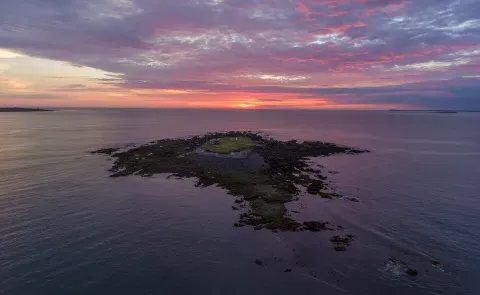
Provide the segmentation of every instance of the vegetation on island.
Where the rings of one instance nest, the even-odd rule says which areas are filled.
[[[92,152],[110,155],[115,160],[110,170],[112,177],[135,175],[146,177],[161,173],[166,173],[178,178],[197,178],[196,187],[206,187],[215,185],[226,190],[229,195],[237,196],[231,209],[240,211],[239,220],[234,225],[235,227],[252,226],[256,230],[266,229],[274,231],[318,231],[340,229],[325,221],[298,221],[289,214],[285,204],[298,198],[301,194],[306,193],[329,199],[337,198],[341,196],[328,191],[325,177],[318,168],[310,164],[310,157],[328,156],[338,154],[358,154],[366,151],[324,142],[314,141],[298,142],[294,140],[288,141],[280,141],[265,137],[253,132],[229,132],[225,133],[214,133],[187,138],[163,139],[123,151],[112,147]],[[344,239],[332,241],[338,246],[348,246],[354,236],[348,236]],[[229,157],[229,153],[246,152],[243,157]]]
[[[255,142],[250,137],[244,136],[240,136],[236,137],[223,137],[214,139],[206,143],[202,148],[207,152],[222,154],[228,154],[245,150],[249,149],[255,146]]]

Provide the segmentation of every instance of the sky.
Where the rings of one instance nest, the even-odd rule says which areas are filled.
[[[0,0],[0,106],[103,107],[267,108],[350,109],[480,109],[480,0],[186,0]]]

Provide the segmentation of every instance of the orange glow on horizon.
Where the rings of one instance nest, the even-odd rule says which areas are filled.
[[[0,94],[3,98],[0,102],[0,106],[39,107],[79,107],[160,108],[208,108],[252,110],[259,109],[363,109],[410,108],[404,105],[379,105],[364,103],[353,104],[352,102],[339,104],[339,97],[344,101],[348,101],[349,95],[333,95],[321,96],[313,94],[282,93],[281,88],[275,89],[271,92],[255,91],[250,92],[230,90],[202,90],[175,88],[168,89],[130,88],[117,84],[102,83],[100,79],[108,79],[116,74],[90,68],[80,68],[58,61],[52,61],[34,57],[24,56],[0,50]],[[243,81],[245,87],[258,85],[277,85],[276,76],[262,75],[259,80],[253,76]],[[358,87],[372,87],[375,83],[368,78],[353,74],[345,76]],[[324,87],[346,87],[338,77],[334,76],[325,81]],[[309,79],[292,82],[298,89],[316,86],[308,84]],[[402,79],[387,80],[387,84],[400,84]],[[35,65],[34,70],[30,70],[31,64]]]
[[[238,104],[234,104],[233,107],[241,108],[245,109],[258,107],[257,106],[257,104],[251,103],[240,103]]]
[[[256,105],[250,104],[241,104],[237,105],[238,107],[243,108],[251,108],[256,107]]]
[[[100,107],[139,108],[208,108],[253,110],[258,109],[365,109],[412,108],[407,105],[370,104],[348,94],[330,94],[320,95],[306,91],[282,92],[283,79],[291,78],[287,86],[301,89],[318,87],[312,80],[323,80],[322,88],[377,87],[422,81],[417,74],[405,77],[403,73],[390,72],[389,76],[393,79],[379,81],[369,76],[364,76],[357,73],[347,73],[325,77],[319,74],[303,79],[293,76],[278,76],[265,74],[259,75],[235,76],[233,82],[251,88],[252,92],[233,89],[208,89],[168,88],[164,89],[146,88],[129,88],[121,83],[107,83],[101,82],[120,75],[86,67],[80,68],[67,63],[22,55],[0,49],[0,106],[39,107]],[[272,86],[271,90],[255,90],[256,86]],[[363,99],[375,95],[363,94]],[[406,95],[408,93],[402,92],[398,94]],[[349,84],[344,84],[347,79]]]

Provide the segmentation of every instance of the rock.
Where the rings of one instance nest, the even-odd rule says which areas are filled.
[[[239,206],[245,206],[246,213],[240,214],[240,220],[233,226],[240,227],[247,225],[257,229],[261,226],[272,231],[319,231],[327,229],[326,223],[316,222],[301,223],[288,214],[286,204],[295,200],[306,190],[310,193],[327,198],[337,198],[338,194],[324,192],[328,185],[320,170],[312,168],[311,157],[328,156],[336,154],[356,154],[364,151],[319,141],[298,142],[294,141],[285,142],[272,139],[253,132],[244,132],[233,131],[222,133],[213,133],[185,138],[163,139],[117,152],[116,148],[102,149],[94,153],[110,154],[114,161],[110,170],[112,178],[133,175],[148,177],[158,174],[170,174],[178,178],[197,178],[196,186],[202,188],[210,186],[217,186],[236,198],[233,210],[240,210]],[[248,156],[219,156],[218,148],[228,148],[225,144],[214,146],[222,142],[236,145],[248,143]],[[201,151],[209,147],[218,149],[207,153]],[[221,150],[231,154],[231,150]],[[239,151],[247,151],[243,148]]]
[[[284,271],[285,273],[289,273],[292,272],[292,269],[285,269]]]
[[[255,262],[257,265],[262,266],[264,265],[263,261],[259,259],[256,259]]]
[[[316,232],[323,230],[328,230],[329,228],[327,227],[328,223],[328,222],[309,221],[303,223],[303,229],[306,230]]]
[[[410,276],[414,277],[418,275],[418,271],[414,269],[408,268],[406,271],[406,273]]]
[[[334,247],[334,250],[338,252],[346,251],[347,248],[344,246],[343,246],[338,245]]]
[[[412,268],[404,261],[398,259],[392,256],[392,257],[389,258],[389,263],[385,265],[391,264],[391,268],[399,270],[405,271],[406,274],[412,277],[414,277],[418,275],[418,271]]]
[[[441,264],[440,261],[436,260],[432,260],[431,262],[433,266],[437,266]]]
[[[249,214],[247,213],[242,213],[241,215],[240,213],[240,218],[243,219],[244,218],[248,218],[249,216]]]
[[[346,199],[352,202],[360,203],[359,202],[361,201],[357,198],[353,197],[347,197]]]
[[[311,194],[315,195],[317,194],[321,194],[321,190],[323,190],[325,186],[323,181],[312,179],[314,180],[310,180],[310,185],[308,185],[307,190],[308,193]]]
[[[111,155],[116,152],[119,151],[119,148],[103,148],[105,149],[101,149],[94,151],[92,151],[91,154],[102,154]]]
[[[326,192],[318,192],[318,195],[323,198],[326,199],[333,199],[334,197],[334,195]]]
[[[344,237],[340,236],[337,235],[332,237],[330,240],[332,243],[344,245],[350,245],[351,242],[354,238],[354,236],[349,234]]]

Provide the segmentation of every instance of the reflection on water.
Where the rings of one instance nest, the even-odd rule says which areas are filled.
[[[480,288],[477,279],[480,275],[480,226],[477,221],[480,206],[478,176],[480,172],[480,116],[476,114],[435,114],[339,111],[244,111],[194,110],[65,110],[51,113],[9,113],[0,115],[0,286],[0,293],[11,294],[153,294],[341,294],[479,294]],[[339,170],[340,174],[328,174],[336,190],[348,196],[358,197],[362,202],[328,201],[306,196],[294,205],[305,219],[325,219],[340,224],[359,237],[346,253],[334,253],[329,240],[330,233],[274,233],[232,228],[237,213],[230,210],[234,199],[217,188],[198,189],[193,186],[194,180],[167,180],[161,176],[148,179],[135,177],[111,179],[106,176],[110,163],[101,156],[90,156],[87,151],[103,147],[144,142],[160,138],[185,136],[224,130],[261,130],[279,139],[322,140],[371,149],[373,153],[356,156],[340,156],[318,159],[326,171]],[[391,270],[386,263],[392,255],[419,269],[420,275],[414,279]],[[441,267],[432,267],[431,259],[442,261]],[[264,268],[254,264],[258,257],[266,263]],[[283,273],[286,268],[292,268],[292,273]]]

